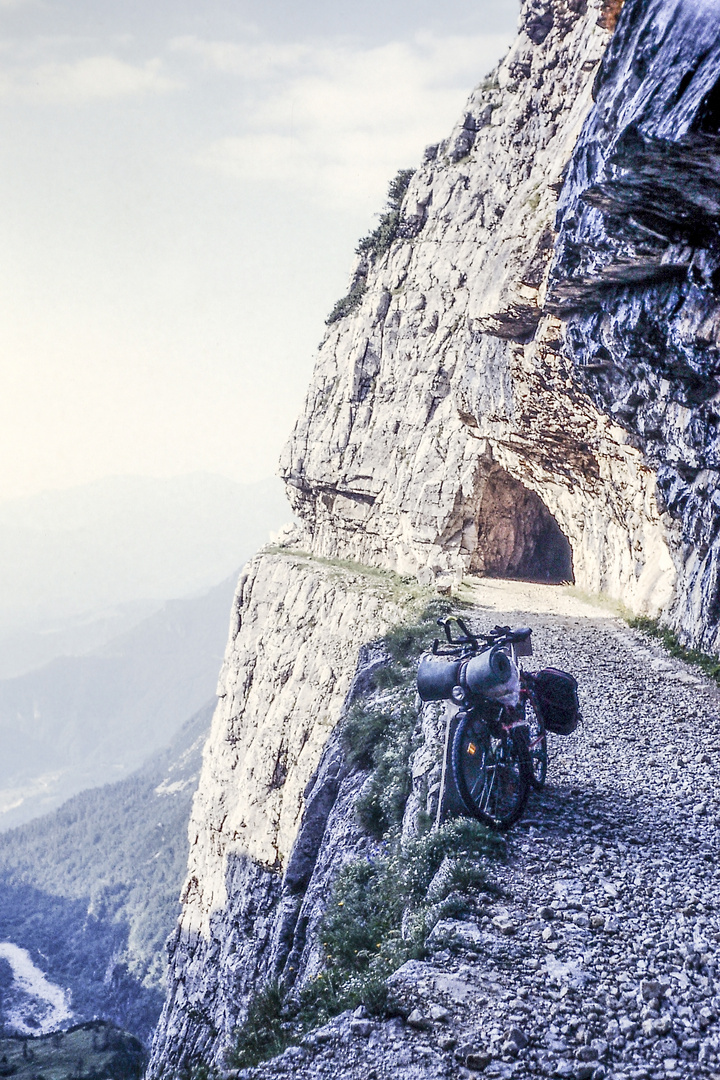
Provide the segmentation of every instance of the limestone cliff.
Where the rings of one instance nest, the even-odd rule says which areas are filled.
[[[344,768],[342,753],[327,744],[347,701],[369,691],[368,677],[384,658],[377,650],[360,648],[406,616],[409,593],[385,575],[316,560],[289,548],[261,554],[243,572],[236,595],[225,662],[218,687],[219,701],[208,740],[190,824],[190,857],[180,925],[170,944],[170,991],[156,1039],[150,1075],[172,1075],[184,1061],[218,1060],[253,993],[267,981],[298,965],[303,956],[307,921],[318,916],[317,894],[300,910],[314,874],[313,889],[322,896],[333,871],[367,841],[354,823],[350,807],[364,778]],[[324,839],[331,811],[337,824]],[[321,843],[332,851],[318,861]]]
[[[478,572],[570,576],[570,556],[549,515],[570,544],[573,576],[581,587],[614,595],[636,610],[666,614],[687,638],[714,648],[718,618],[715,590],[715,510],[708,505],[716,488],[716,340],[717,134],[718,13],[715,6],[682,0],[627,1],[610,51],[605,55],[612,4],[561,1],[525,5],[517,41],[500,67],[471,95],[466,113],[447,141],[429,149],[406,194],[402,235],[385,255],[355,268],[368,282],[361,306],[330,329],[321,348],[306,405],[282,461],[295,509],[312,528],[314,550],[432,577]],[[556,250],[549,292],[547,270]]]
[[[151,1076],[175,1076],[182,1063],[198,1058],[217,1063],[253,993],[273,976],[302,981],[318,960],[314,932],[334,868],[369,844],[350,812],[363,778],[348,767],[333,731],[344,709],[356,694],[372,692],[368,672],[384,662],[377,638],[404,615],[401,596],[388,571],[446,590],[470,573],[575,582],[671,622],[686,639],[717,650],[720,617],[716,424],[720,256],[719,231],[720,7],[690,0],[525,0],[517,40],[496,70],[477,87],[450,138],[426,151],[424,162],[412,176],[390,241],[361,243],[342,316],[331,323],[320,349],[305,407],[283,456],[282,471],[305,532],[281,550],[258,556],[240,582],[216,712],[190,828],[192,849],[181,924],[171,944],[170,992],[154,1049]],[[432,717],[426,717],[417,775],[423,801],[440,754]],[[336,560],[352,560],[379,571],[373,574]]]

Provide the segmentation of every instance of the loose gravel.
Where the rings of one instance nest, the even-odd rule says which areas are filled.
[[[579,681],[584,721],[572,737],[549,736],[550,763],[545,791],[532,795],[523,819],[508,836],[508,859],[494,873],[507,894],[467,918],[443,921],[432,934],[428,960],[409,962],[393,978],[393,991],[408,1018],[377,1022],[361,1013],[343,1015],[274,1061],[247,1072],[246,1076],[351,1077],[366,1080],[447,1077],[567,1077],[576,1080],[671,1080],[720,1076],[720,884],[716,870],[720,829],[720,695],[715,685],[618,620],[561,590],[549,604],[541,587],[492,583],[476,593],[478,626],[492,626],[499,611],[503,622],[532,625],[535,653],[527,668],[553,665],[574,673]],[[525,609],[508,612],[510,604],[521,602]]]

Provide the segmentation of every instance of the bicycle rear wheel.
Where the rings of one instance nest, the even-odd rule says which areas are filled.
[[[505,830],[520,819],[530,791],[531,765],[526,741],[520,729],[505,729],[501,721],[509,718],[503,709],[499,723],[490,725],[473,711],[461,715],[453,740],[451,764],[455,784],[468,813],[494,829]]]
[[[531,767],[531,784],[537,790],[541,790],[546,782],[548,758],[547,753],[547,737],[544,723],[530,695],[523,703],[524,717],[528,725],[523,729],[526,737]]]

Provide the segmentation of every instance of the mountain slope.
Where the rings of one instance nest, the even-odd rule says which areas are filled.
[[[160,1012],[166,962],[165,943],[180,910],[179,895],[187,858],[187,823],[200,765],[202,749],[215,701],[211,701],[184,725],[169,747],[157,754],[130,778],[79,794],[52,814],[0,835],[0,939],[28,949],[34,962],[53,982],[71,990],[71,1007],[76,1021],[99,1016],[113,1021],[147,1042]]]
[[[141,606],[136,622],[169,598],[208,589],[235,570],[291,516],[280,483],[275,478],[253,484],[239,484],[222,477],[200,474],[167,479],[125,476],[107,478],[84,486],[0,503],[0,677],[19,674],[60,654],[87,651],[126,629],[133,606]],[[94,623],[116,622],[109,634]]]
[[[80,790],[123,777],[174,736],[179,723],[204,704],[214,692],[227,634],[228,615],[234,584],[230,578],[200,597],[171,601],[144,622],[88,656],[57,658],[41,669],[14,679],[0,680],[0,738],[4,747],[0,770],[0,827],[10,827],[53,808]]]

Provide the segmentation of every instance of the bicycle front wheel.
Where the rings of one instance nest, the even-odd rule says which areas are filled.
[[[500,724],[494,725],[492,730],[486,721],[471,711],[461,716],[453,740],[451,764],[455,784],[468,813],[494,829],[505,830],[518,821],[526,804],[530,788],[531,765],[525,737],[520,733],[522,729],[507,729]],[[507,719],[504,711],[501,719]]]

